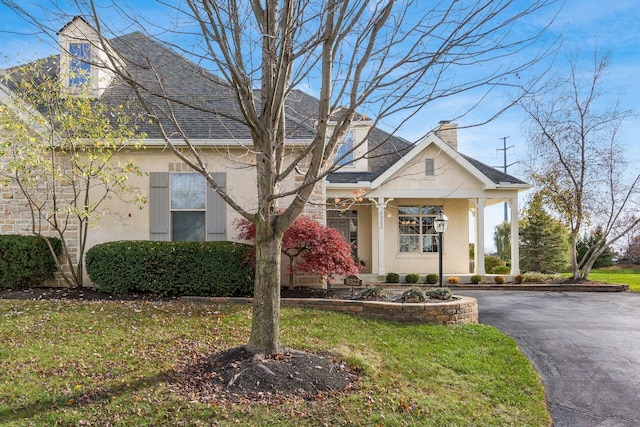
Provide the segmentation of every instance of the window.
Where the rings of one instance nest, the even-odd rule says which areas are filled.
[[[171,219],[172,241],[205,241],[205,221],[206,199],[206,182],[204,176],[198,173],[181,173],[171,175],[170,183],[171,205]]]
[[[69,52],[71,56],[69,70],[69,86],[73,87],[85,85],[89,81],[91,69],[90,62],[90,43],[70,43],[69,48]]]
[[[150,215],[150,240],[159,241],[220,241],[227,240],[226,231],[226,204],[213,188],[209,186],[206,180],[201,174],[190,172],[183,173],[151,172],[150,177],[149,207]],[[219,186],[224,188],[226,184],[226,173],[213,173],[212,177]]]
[[[353,130],[349,130],[343,135],[339,144],[337,153],[338,165],[343,166],[354,166],[354,153],[353,155],[354,135]]]
[[[398,209],[399,233],[399,252],[407,253],[437,253],[439,250],[438,234],[433,227],[433,222],[441,206],[400,206]]]
[[[435,161],[432,157],[431,159],[425,159],[425,172],[426,176],[434,176],[435,174]]]

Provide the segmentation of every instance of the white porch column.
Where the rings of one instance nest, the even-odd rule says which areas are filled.
[[[520,274],[519,259],[519,224],[518,199],[517,195],[510,199],[509,202],[511,210],[511,275],[515,275]]]
[[[380,276],[384,276],[386,273],[385,264],[384,249],[385,215],[385,209],[387,205],[394,198],[389,198],[385,200],[383,197],[379,197],[376,199],[369,199],[374,203],[377,208],[378,214],[378,240],[377,244],[378,250],[378,269],[377,274]]]
[[[485,258],[484,255],[484,244],[485,212],[485,200],[481,198],[478,198],[476,204],[476,236],[475,259],[475,274],[483,276],[486,275],[484,263]]]

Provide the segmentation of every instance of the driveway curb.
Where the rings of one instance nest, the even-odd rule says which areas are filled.
[[[500,285],[496,284],[460,285],[447,285],[450,289],[459,291],[468,290],[489,290],[512,291],[543,291],[547,292],[551,291],[566,292],[623,292],[628,291],[629,286],[625,284],[599,284],[508,284]]]

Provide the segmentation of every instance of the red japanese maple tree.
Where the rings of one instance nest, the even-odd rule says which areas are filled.
[[[293,277],[295,272],[305,272],[325,276],[330,279],[337,275],[347,275],[359,273],[362,266],[354,260],[351,250],[351,244],[345,241],[336,229],[323,225],[309,216],[301,215],[284,233],[281,252],[289,258],[289,287],[293,287]],[[236,228],[239,232],[238,238],[248,241],[255,241],[256,230],[255,225],[244,219],[236,220]]]

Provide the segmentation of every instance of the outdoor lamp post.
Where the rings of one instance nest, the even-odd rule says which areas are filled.
[[[435,231],[438,233],[439,237],[439,285],[442,289],[443,285],[443,232],[447,229],[448,219],[444,213],[441,207],[439,211],[433,222]]]

